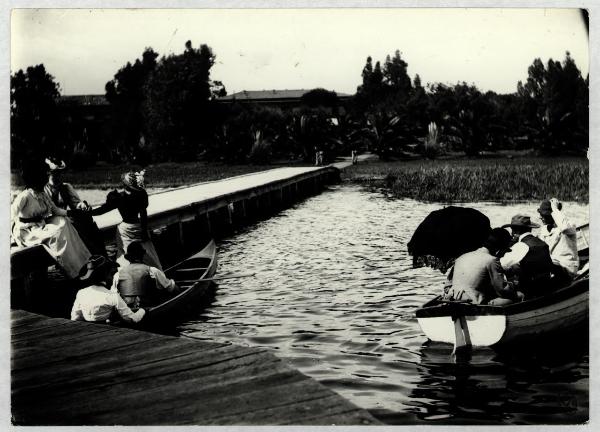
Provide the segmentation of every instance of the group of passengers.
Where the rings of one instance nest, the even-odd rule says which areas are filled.
[[[567,285],[577,274],[579,263],[576,227],[570,222],[562,210],[562,204],[555,198],[542,202],[538,209],[543,226],[533,223],[529,216],[520,214],[514,216],[509,224],[493,229],[483,246],[474,251],[466,253],[457,258],[449,274],[444,290],[443,299],[448,300],[470,302],[474,304],[487,304],[501,306],[528,299],[541,296],[560,286]],[[534,228],[541,228],[537,237],[531,232]]]
[[[80,198],[71,184],[62,181],[62,174],[66,167],[65,163],[55,158],[48,158],[43,161],[29,160],[23,164],[21,173],[25,189],[16,196],[11,204],[12,227],[11,231],[14,242],[21,247],[42,245],[55,260],[67,278],[78,278],[85,287],[77,293],[71,316],[72,320],[105,321],[115,311],[123,320],[137,322],[146,314],[143,308],[156,299],[155,288],[172,292],[178,289],[175,283],[164,275],[158,256],[150,238],[147,223],[148,196],[144,184],[144,172],[129,171],[122,176],[122,188],[108,193],[105,203],[95,209]],[[103,214],[117,208],[123,220],[118,226],[116,262],[109,259],[101,233],[92,216]]]

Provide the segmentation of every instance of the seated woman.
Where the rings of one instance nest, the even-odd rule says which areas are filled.
[[[107,256],[103,238],[101,232],[90,214],[91,206],[85,201],[81,199],[71,184],[63,182],[62,174],[66,167],[65,162],[52,158],[47,158],[45,161],[50,173],[49,180],[44,189],[46,193],[57,207],[66,210],[71,210],[69,219],[92,254]]]
[[[25,162],[22,168],[22,177],[25,184],[25,189],[15,197],[11,206],[11,214],[13,223],[12,234],[14,239],[19,246],[32,246],[41,244],[56,261],[68,277],[73,278],[77,276],[81,268],[91,255],[88,249],[67,217],[68,211],[58,208],[46,194],[44,188],[48,178],[45,164],[38,160]]]
[[[136,172],[131,171],[122,175],[123,190],[114,190],[108,193],[105,204],[92,210],[92,215],[100,215],[117,208],[123,220],[118,226],[117,243],[118,248],[117,255],[117,260],[122,266],[127,264],[124,258],[125,252],[132,241],[140,241],[145,249],[144,263],[162,270],[161,264],[149,234],[147,223],[148,196],[144,186],[144,171]]]

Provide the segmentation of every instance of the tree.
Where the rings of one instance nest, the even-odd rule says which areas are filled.
[[[484,95],[473,85],[469,85],[464,82],[451,86],[440,84],[431,87],[430,106],[431,120],[442,126],[444,138],[450,142],[455,149],[464,151],[467,155],[472,156],[478,155],[481,150],[491,148],[492,138],[491,131],[493,130],[492,126],[495,122],[496,110],[488,95]]]
[[[406,113],[407,123],[413,126],[413,131],[412,135],[420,137],[425,136],[430,121],[429,106],[429,97],[421,83],[420,75],[416,74],[413,83],[413,89],[406,103]]]
[[[210,80],[210,70],[214,64],[216,57],[208,46],[203,44],[196,50],[188,40],[185,45],[185,51],[181,54],[161,58],[154,71],[144,87],[146,95],[143,106],[144,118],[148,134],[148,140],[154,156],[174,160],[188,160],[206,149],[206,142],[214,136],[213,119],[214,114],[210,108],[210,102],[226,93],[222,83]]]
[[[307,92],[302,95],[301,100],[302,103],[310,107],[316,107],[320,106],[327,107],[337,107],[339,103],[338,95],[333,91],[329,91],[325,89],[321,88],[317,88]]]
[[[388,55],[385,62],[383,71],[384,83],[387,87],[388,97],[392,97],[397,104],[404,105],[409,96],[412,92],[411,80],[407,72],[408,64],[401,58],[401,54],[399,50],[396,50],[393,58]]]
[[[144,140],[145,128],[142,108],[145,97],[144,87],[155,69],[157,64],[156,60],[159,55],[151,48],[146,48],[142,55],[142,60],[138,59],[132,64],[128,63],[115,74],[113,80],[106,83],[105,87],[107,100],[110,104],[112,110],[114,149],[120,159],[136,159],[140,151],[139,142]]]
[[[563,63],[550,59],[546,68],[539,58],[535,59],[533,63],[528,69],[528,78],[524,85],[520,80],[517,88],[518,94],[522,101],[523,113],[532,136],[539,149],[547,153],[556,153],[568,151],[575,151],[582,152],[587,149],[589,132],[588,117],[588,111],[589,91],[588,82],[584,79],[568,51]]]
[[[67,149],[63,147],[61,138],[63,131],[57,105],[57,101],[60,95],[60,86],[46,70],[43,64],[28,67],[25,72],[21,69],[11,76],[10,85],[11,119],[11,160],[13,165],[18,165],[22,160],[30,155],[41,157],[54,153],[63,157]]]
[[[362,72],[362,85],[357,88],[356,101],[360,109],[368,111],[379,103],[384,93],[383,72],[382,73],[380,62],[376,62],[375,67],[372,66],[372,58],[369,56]]]

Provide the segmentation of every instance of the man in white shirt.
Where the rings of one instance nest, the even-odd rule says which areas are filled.
[[[134,310],[141,306],[154,305],[160,302],[161,292],[175,293],[179,289],[174,280],[167,278],[165,274],[157,268],[143,263],[143,259],[146,252],[141,242],[135,241],[128,246],[125,258],[130,263],[119,270],[118,275],[118,290],[126,303]]]
[[[548,245],[553,262],[562,272],[567,279],[571,279],[576,275],[579,268],[579,259],[577,247],[577,234],[575,225],[570,222],[567,217],[562,211],[562,205],[555,197],[550,200],[543,200],[539,208],[538,212],[544,224],[540,230],[539,237]]]
[[[77,294],[71,313],[71,320],[78,321],[106,322],[110,319],[112,314],[116,312],[122,320],[137,323],[145,316],[145,312],[142,308],[135,312],[130,309],[119,294],[116,288],[116,280],[114,277],[117,265],[103,256],[97,255],[91,257],[87,263],[82,269],[79,279],[90,284],[85,288],[81,289]]]

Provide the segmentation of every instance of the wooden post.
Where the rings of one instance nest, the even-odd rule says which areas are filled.
[[[183,249],[185,248],[184,241],[183,223],[182,222],[180,219],[178,222],[178,233],[179,247]]]
[[[227,205],[227,209],[229,222],[230,225],[233,225],[234,206],[234,203],[232,202]]]

